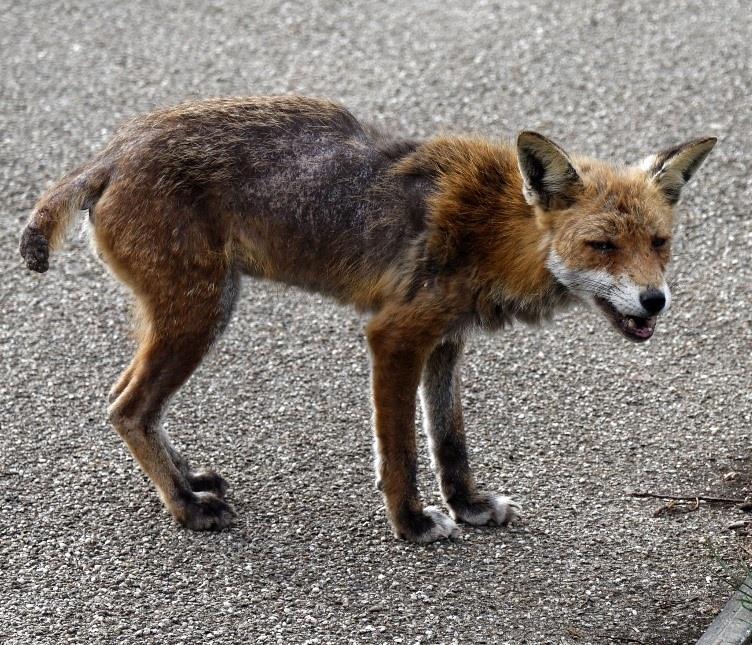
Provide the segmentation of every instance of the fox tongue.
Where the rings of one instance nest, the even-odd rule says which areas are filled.
[[[649,319],[639,319],[628,315],[625,319],[625,328],[635,335],[642,337],[648,337],[652,334],[654,326]]]
[[[608,301],[602,298],[596,298],[596,302],[605,313],[610,322],[626,336],[634,340],[641,341],[649,339],[653,334],[656,324],[656,316],[646,317],[634,316],[621,313]]]

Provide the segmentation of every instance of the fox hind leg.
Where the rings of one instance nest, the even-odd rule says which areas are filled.
[[[135,356],[128,367],[124,370],[110,390],[108,397],[108,402],[113,403],[125,389],[132,378],[137,362]]]
[[[156,486],[162,500],[179,523],[196,530],[221,529],[229,526],[235,514],[224,498],[227,486],[223,478],[212,470],[194,471],[172,444],[159,423],[168,400],[190,376],[225,325],[235,298],[237,277],[226,275],[221,279],[195,278],[189,291],[176,290],[160,303],[164,308],[157,311],[153,302],[142,302],[146,317],[139,348],[135,358],[113,389],[116,397],[110,408],[110,419],[133,455]]]
[[[460,381],[460,361],[463,350],[463,343],[449,340],[437,346],[430,355],[423,369],[420,392],[426,434],[429,442],[432,462],[437,473],[442,494],[453,519],[474,525],[506,525],[520,517],[520,507],[516,502],[505,496],[478,492],[470,469],[466,446],[461,404]]]

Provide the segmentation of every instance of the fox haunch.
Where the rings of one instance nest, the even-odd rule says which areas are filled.
[[[134,359],[111,390],[110,419],[178,522],[197,530],[228,527],[235,513],[225,499],[226,483],[215,471],[193,469],[172,445],[158,423],[170,396],[185,382],[222,331],[231,314],[242,274],[281,282],[334,297],[372,315],[365,331],[371,352],[377,479],[396,536],[423,543],[458,534],[457,522],[505,525],[519,516],[519,506],[509,498],[477,490],[469,467],[461,405],[460,364],[465,336],[474,329],[495,330],[516,320],[537,324],[574,300],[593,304],[626,337],[641,342],[652,336],[657,316],[670,306],[670,293],[663,274],[670,259],[675,207],[682,189],[714,146],[715,138],[698,139],[647,158],[641,166],[627,167],[569,155],[545,136],[523,131],[514,145],[467,137],[441,137],[421,142],[390,138],[358,122],[346,109],[328,101],[299,97],[260,97],[196,102],[138,117],[123,126],[104,150],[52,187],[37,203],[21,239],[21,252],[29,268],[42,273],[77,211],[88,209],[95,248],[114,274],[134,291],[140,313],[139,346]],[[416,484],[415,406],[418,395],[423,406],[426,433],[449,517],[437,508],[422,506]]]

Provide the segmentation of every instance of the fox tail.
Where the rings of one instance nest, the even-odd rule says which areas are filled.
[[[22,234],[20,242],[20,252],[30,270],[42,273],[48,270],[50,249],[56,249],[63,240],[77,212],[92,208],[104,191],[110,179],[111,169],[98,160],[94,160],[70,173],[47,190],[37,203]]]

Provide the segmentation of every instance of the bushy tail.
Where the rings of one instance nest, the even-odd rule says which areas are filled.
[[[50,248],[55,249],[63,240],[77,212],[91,208],[100,197],[110,179],[110,168],[97,160],[74,171],[52,186],[38,201],[26,227],[21,235],[20,252],[30,270],[42,273],[48,270]]]

